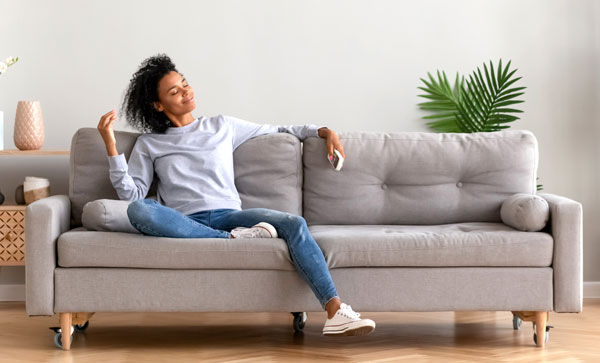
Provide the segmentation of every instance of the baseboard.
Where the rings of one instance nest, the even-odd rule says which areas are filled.
[[[0,301],[25,301],[25,284],[15,284],[13,285],[0,285]],[[583,283],[583,298],[600,298],[600,281],[590,281]]]
[[[25,284],[12,284],[10,285],[0,285],[0,301],[25,301]]]

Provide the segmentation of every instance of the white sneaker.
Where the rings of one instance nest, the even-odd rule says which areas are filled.
[[[273,225],[265,222],[261,222],[249,228],[242,227],[238,227],[232,230],[230,233],[234,238],[277,238],[278,236],[277,232]]]
[[[360,313],[354,312],[350,305],[342,304],[332,319],[327,319],[323,331],[323,335],[352,336],[362,336],[370,334],[374,330],[376,325],[374,321],[369,319],[360,319]]]

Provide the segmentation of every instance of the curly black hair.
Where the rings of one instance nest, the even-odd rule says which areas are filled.
[[[123,100],[121,111],[125,116],[130,126],[144,133],[163,133],[172,125],[170,120],[164,112],[160,112],[155,109],[153,103],[159,100],[158,95],[158,83],[163,77],[172,71],[178,72],[174,64],[166,54],[158,54],[144,60],[137,71],[133,74]]]

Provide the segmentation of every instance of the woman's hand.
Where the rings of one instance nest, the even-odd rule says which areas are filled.
[[[113,124],[117,118],[117,112],[113,109],[107,113],[102,116],[97,127],[104,141],[106,148],[108,156],[114,156],[118,155],[116,147],[116,140],[114,135]]]
[[[333,158],[334,149],[338,150],[342,155],[345,160],[346,157],[343,146],[340,141],[338,135],[334,131],[324,127],[318,130],[319,137],[327,139],[326,140],[328,155]]]

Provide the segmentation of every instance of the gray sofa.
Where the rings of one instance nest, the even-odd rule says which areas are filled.
[[[303,216],[325,256],[341,298],[360,312],[441,311],[480,310],[513,311],[516,319],[536,321],[536,335],[545,333],[548,312],[580,312],[582,308],[582,205],[576,201],[550,194],[539,194],[549,205],[550,219],[542,231],[526,232],[503,223],[501,208],[506,200],[517,193],[536,194],[538,147],[533,133],[526,131],[513,130],[490,133],[461,134],[340,132],[347,156],[344,168],[338,173],[328,164],[324,139],[308,138],[302,143],[290,134],[269,134],[249,140],[234,151],[236,183],[244,208],[266,207]],[[97,199],[119,199],[110,182],[105,148],[96,129],[83,127],[72,138],[69,196],[57,195],[29,204],[26,214],[26,305],[28,316],[60,314],[62,332],[73,324],[81,331],[93,312],[300,312],[321,311],[320,304],[293,267],[283,239],[220,240],[159,238],[129,233],[87,230],[80,225],[84,204]],[[129,156],[138,133],[116,132],[118,150]],[[69,337],[57,334],[56,343],[69,350]],[[302,329],[304,314],[296,314],[295,329]],[[542,347],[546,339],[537,339]]]

